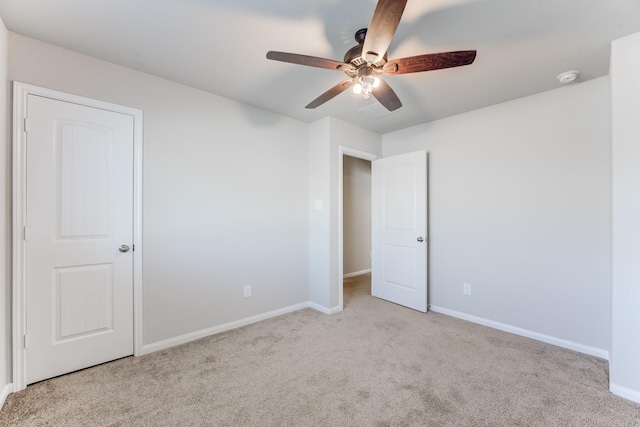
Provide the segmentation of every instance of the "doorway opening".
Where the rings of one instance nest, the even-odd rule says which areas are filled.
[[[343,289],[349,288],[348,283],[354,284],[362,279],[360,276],[371,273],[371,162],[351,156],[344,156],[343,161]],[[345,302],[348,306],[348,297]]]
[[[371,274],[371,295],[422,312],[427,312],[428,305],[427,278],[428,263],[427,208],[427,152],[417,151],[387,157],[383,159],[371,154],[359,152],[341,147],[339,151],[339,245],[338,274],[337,281],[339,285],[339,311],[344,309],[344,256],[345,248],[343,188],[344,184],[344,157],[348,156],[368,160],[371,164]]]
[[[344,307],[344,280],[353,277],[371,272],[371,162],[381,157],[374,154],[351,149],[346,147],[339,147],[339,168],[338,175],[339,197],[339,257],[338,279],[339,289],[339,306],[341,311]]]

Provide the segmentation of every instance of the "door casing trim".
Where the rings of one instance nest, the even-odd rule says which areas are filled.
[[[134,180],[133,184],[134,204],[133,227],[134,232],[133,241],[135,248],[133,254],[133,280],[134,338],[133,349],[136,356],[141,354],[143,344],[142,285],[142,253],[143,249],[142,232],[142,192],[143,114],[141,110],[14,81],[13,86],[13,138],[12,205],[12,321],[13,393],[26,388],[26,353],[24,344],[26,331],[26,272],[24,234],[26,208],[26,149],[25,119],[27,115],[27,95],[35,95],[133,116],[134,121]]]

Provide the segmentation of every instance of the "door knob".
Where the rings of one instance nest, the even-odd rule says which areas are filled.
[[[121,253],[125,253],[129,251],[129,246],[125,244],[122,244],[118,249]]]
[[[418,237],[417,240],[419,242],[423,242],[424,241],[423,237]]]

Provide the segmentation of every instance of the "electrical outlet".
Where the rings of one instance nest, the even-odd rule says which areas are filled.
[[[472,288],[471,284],[469,284],[465,283],[463,286],[463,291],[464,295],[468,295],[470,296],[472,292]]]
[[[244,288],[244,297],[246,298],[251,297],[252,292],[251,285],[245,285]]]

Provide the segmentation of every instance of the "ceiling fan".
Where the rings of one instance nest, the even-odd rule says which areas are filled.
[[[388,111],[394,111],[401,107],[402,103],[389,85],[378,76],[382,74],[395,75],[413,73],[469,65],[475,60],[476,50],[457,51],[422,55],[387,61],[387,50],[395,33],[408,0],[379,0],[376,7],[368,29],[358,30],[355,35],[358,45],[347,51],[343,62],[311,56],[275,51],[269,51],[266,56],[268,59],[344,72],[349,78],[339,83],[308,104],[305,108],[312,109],[318,107],[352,86],[356,94],[362,94],[366,100],[372,94]]]

